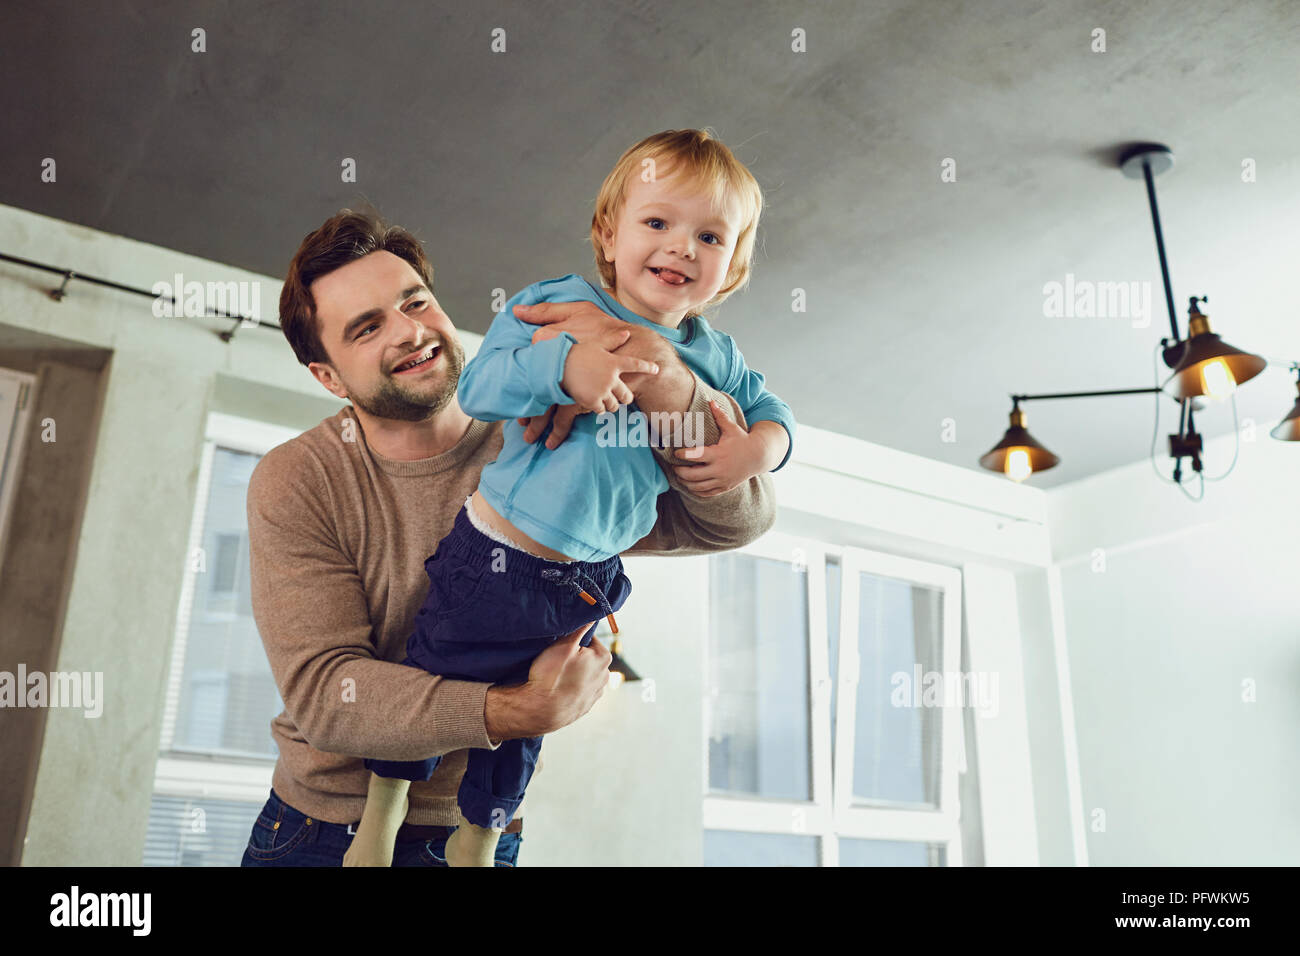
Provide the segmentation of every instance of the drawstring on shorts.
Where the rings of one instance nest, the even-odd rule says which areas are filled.
[[[547,568],[540,571],[541,577],[559,584],[567,584],[575,589],[583,600],[593,607],[599,603],[604,609],[612,632],[616,636],[619,632],[610,603],[603,592],[591,577],[579,568],[560,569],[556,568]],[[586,583],[599,596],[599,601],[586,591],[579,579]]]

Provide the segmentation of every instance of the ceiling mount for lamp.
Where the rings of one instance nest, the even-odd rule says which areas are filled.
[[[1126,177],[1140,180],[1145,178],[1144,165],[1150,167],[1152,175],[1159,175],[1173,167],[1174,161],[1172,150],[1163,144],[1147,142],[1129,144],[1121,153],[1118,162],[1119,168]]]

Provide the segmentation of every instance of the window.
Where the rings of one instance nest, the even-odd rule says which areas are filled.
[[[748,548],[710,557],[710,635],[706,643],[704,851],[705,865],[868,866],[960,866],[961,844],[957,785],[965,764],[961,697],[927,694],[922,689],[956,681],[960,666],[961,578],[958,569],[773,533]]]
[[[790,562],[761,556],[727,553],[711,558],[710,571],[709,707],[708,778],[710,791],[783,800],[809,800],[812,796],[807,638],[808,606],[803,576],[792,572]]]
[[[188,866],[238,866],[255,817],[268,796],[277,750],[268,727],[283,708],[251,611],[246,504],[247,485],[257,461],[267,450],[295,436],[295,431],[213,413],[204,444],[179,609],[143,865]]]

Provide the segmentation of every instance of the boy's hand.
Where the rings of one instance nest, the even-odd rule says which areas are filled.
[[[556,337],[563,331],[568,332],[581,343],[595,344],[612,353],[625,345],[639,328],[609,315],[592,302],[578,301],[514,306],[516,318],[539,325],[532,337],[533,344]],[[549,425],[552,429],[545,442],[547,448],[554,449],[566,440],[577,417],[588,412],[581,404],[553,405],[542,415],[516,419],[524,429],[523,438],[527,443],[534,443]],[[622,381],[632,390],[642,379],[658,373],[640,373],[626,372]]]
[[[632,391],[622,380],[622,373],[658,373],[658,365],[634,357],[616,355],[595,344],[579,342],[570,347],[566,360],[560,385],[583,411],[616,411],[621,404],[630,404],[634,399]]]
[[[677,457],[702,464],[674,466],[680,480],[690,492],[703,498],[723,494],[776,466],[784,456],[787,437],[784,427],[765,421],[757,422],[749,432],[722,413],[716,402],[710,401],[710,409],[720,430],[720,438],[716,445],[675,449]],[[781,436],[759,426],[774,426]]]

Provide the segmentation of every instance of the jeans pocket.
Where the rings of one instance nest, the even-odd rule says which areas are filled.
[[[252,859],[265,862],[281,859],[295,849],[305,838],[313,822],[310,818],[283,804],[273,810],[269,805],[259,815],[254,824],[246,851]]]
[[[521,833],[502,833],[499,837],[494,859],[494,867],[516,867],[519,848],[522,838]],[[447,837],[427,841],[423,846],[421,854],[422,862],[429,866],[447,867],[446,854]]]
[[[503,833],[498,843],[494,865],[498,867],[516,867],[518,854],[522,838],[522,833]]]
[[[427,841],[422,845],[420,856],[421,862],[428,866],[444,867],[448,865],[445,858],[447,837]]]

